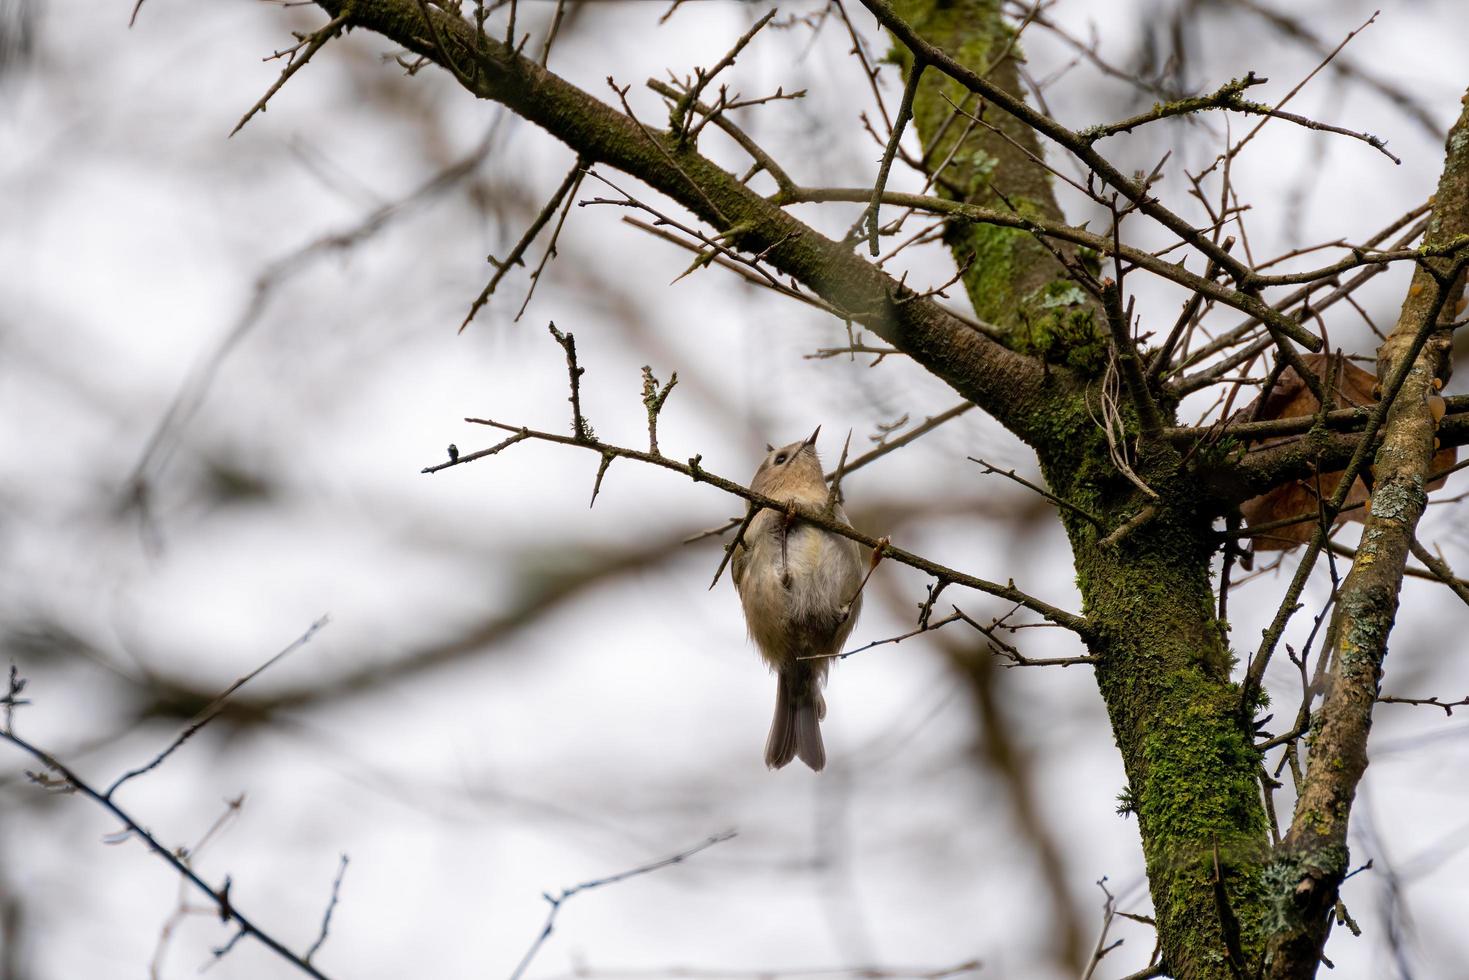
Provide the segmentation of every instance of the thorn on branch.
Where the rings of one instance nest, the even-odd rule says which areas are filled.
[[[218,947],[212,949],[212,959],[210,963],[206,964],[205,968],[222,959],[231,952],[237,943],[248,934],[246,930],[241,928],[233,935],[229,941],[222,946]]]
[[[713,249],[697,249],[693,261],[681,272],[671,280],[668,285],[674,285],[695,272],[707,267],[711,264],[718,253]]]
[[[1217,834],[1212,843],[1213,873],[1211,884],[1213,888],[1217,915],[1219,919],[1227,964],[1235,980],[1244,980],[1246,973],[1245,959],[1240,940],[1240,924],[1233,910],[1225,884],[1225,876],[1220,860]]]
[[[654,135],[642,122],[633,111],[626,97],[631,85],[626,85],[619,88],[612,75],[606,77],[607,84],[618,96],[624,112],[637,127],[645,139],[662,157],[671,169],[682,177],[684,181],[702,200],[716,220],[722,225],[728,221],[721,210],[708,195],[702,185],[694,181],[671,154],[667,145],[667,140]]]
[[[612,454],[604,452],[601,457],[601,461],[596,475],[589,505],[589,509],[594,506],[602,485],[603,479],[612,462],[615,457]]]
[[[654,228],[650,229],[635,220],[631,223],[701,254],[700,258],[687,270],[673,281],[676,282],[703,263],[702,250],[657,231],[657,226],[667,226],[675,228],[727,259],[742,271],[745,266],[757,273],[776,291],[830,310],[829,305],[808,298],[791,287],[786,286],[754,259],[746,259],[720,241],[682,223],[638,200],[598,173],[592,172],[591,176],[621,194],[623,200],[614,200],[600,197],[581,202],[578,206],[599,205],[613,205],[638,209],[655,216]],[[733,240],[746,226],[736,225],[723,232],[718,238]]]
[[[714,108],[696,100],[691,107],[705,116],[740,145],[751,157],[754,162],[748,173],[740,182],[745,184],[761,170],[766,171],[775,181],[782,194],[794,192],[797,188],[796,184],[765,150],[722,112],[716,112]],[[656,79],[648,79],[647,86],[674,104],[687,92],[687,86],[677,87]]]
[[[77,787],[68,780],[55,778],[45,773],[26,769],[25,774],[30,781],[48,792],[63,795],[78,792]]]
[[[476,82],[467,76],[459,66],[443,43],[437,29],[427,0],[417,0],[429,38],[438,54],[437,60],[456,78],[465,89],[478,93]],[[510,22],[513,31],[514,15],[513,0]],[[457,22],[458,16],[457,5],[452,15]],[[507,48],[509,45],[509,38],[507,38]]]
[[[232,878],[227,874],[223,885],[215,896],[217,902],[219,918],[222,923],[227,923],[233,916],[230,898],[230,892],[232,885]]]
[[[670,6],[660,17],[657,25],[661,26],[668,21],[683,3],[687,2],[687,0],[673,0]]]
[[[855,342],[847,346],[831,348],[819,348],[812,353],[801,355],[808,360],[825,360],[845,356],[850,360],[855,360],[856,354],[867,354],[874,355],[874,359],[866,365],[870,369],[882,363],[886,357],[896,355],[902,356],[906,353],[894,347],[867,344],[859,342]]]
[[[567,0],[557,0],[557,5],[550,25],[547,32],[538,61],[542,68],[547,67],[549,55],[558,33],[564,16]]]
[[[969,254],[951,278],[940,285],[921,292],[911,291],[895,300],[894,305],[899,306],[918,300],[923,300],[938,296],[949,299],[946,289],[958,282],[966,275],[976,260],[975,254]]]

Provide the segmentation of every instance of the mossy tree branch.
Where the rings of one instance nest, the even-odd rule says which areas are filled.
[[[1432,465],[1437,424],[1427,399],[1441,386],[1451,367],[1452,334],[1441,318],[1444,309],[1455,310],[1464,287],[1463,261],[1427,260],[1417,269],[1396,325],[1378,352],[1378,377],[1406,374],[1383,427],[1382,443],[1375,456],[1373,497],[1355,560],[1341,588],[1329,631],[1331,664],[1317,729],[1310,739],[1310,757],[1292,825],[1280,848],[1271,874],[1272,902],[1279,919],[1271,937],[1267,975],[1274,980],[1301,980],[1314,976],[1330,927],[1340,885],[1348,872],[1347,830],[1355,792],[1367,766],[1366,746],[1391,631],[1416,527],[1428,501],[1424,488]],[[1469,102],[1446,140],[1446,158],[1425,243],[1432,246],[1469,232],[1469,106]]]
[[[989,109],[962,84],[939,71],[931,71],[918,88],[913,118],[924,149],[921,158],[941,199],[1011,216],[1014,224],[950,221],[944,239],[964,272],[963,281],[977,315],[1008,333],[1012,346],[1056,357],[1070,347],[1100,350],[1100,305],[1068,279],[1067,272],[1046,244],[1027,232],[1026,219],[1063,224],[1047,170],[1038,161],[1042,152],[1036,130],[1014,115]],[[922,0],[901,0],[894,8],[898,15],[960,63],[1016,99],[1021,99],[1018,37],[1001,15],[999,0],[974,0],[937,4]],[[893,51],[911,82],[915,66],[924,63],[901,44]],[[1074,246],[1065,244],[1065,254],[1075,255]]]

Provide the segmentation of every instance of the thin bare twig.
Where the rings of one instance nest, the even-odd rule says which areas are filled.
[[[843,312],[819,297],[798,290],[776,279],[762,268],[752,267],[752,263],[736,253],[717,250],[708,253],[704,250],[702,237],[697,239],[697,243],[684,240],[660,227],[630,216],[624,216],[621,220],[625,223],[695,254],[702,260],[713,263],[736,273],[747,282],[810,306],[844,320],[849,319]],[[660,218],[658,223],[670,223]]]
[[[524,254],[537,236],[570,195],[574,195],[584,175],[588,161],[579,158],[567,174],[560,185],[533,220],[503,261],[495,259],[493,255],[486,257],[490,264],[495,266],[496,271],[482,291],[476,298],[459,328],[462,333],[478,312],[488,301],[505,275],[516,265],[524,265]],[[546,261],[544,257],[531,282],[531,292],[535,288],[540,272]],[[554,245],[546,251],[547,257],[554,252]],[[566,216],[562,208],[562,222]]]
[[[824,659],[834,657],[838,659],[845,659],[856,654],[881,645],[901,643],[899,642],[930,631],[939,629],[954,622],[962,621],[962,617],[957,613],[953,613],[943,619],[924,624],[911,631],[895,636],[873,641],[855,649],[835,654],[821,654],[804,656],[797,659]]]
[[[344,852],[340,857],[339,867],[333,881],[329,901],[324,913],[320,931],[316,940],[302,958],[309,964],[313,956],[317,953],[328,937],[333,912],[338,903],[341,885],[349,863],[349,856]]]
[[[759,168],[765,170],[775,181],[781,191],[792,189],[796,186],[787,174],[763,148],[722,112],[716,113],[715,108],[696,100],[692,105],[693,109],[711,119],[715,125],[738,143],[751,157]],[[649,88],[668,99],[677,100],[682,96],[679,90],[660,80],[650,78],[646,83]]]
[[[647,412],[649,439],[649,451],[654,455],[661,455],[657,439],[657,423],[659,415],[678,379],[676,371],[672,373],[668,382],[660,388],[658,380],[653,374],[650,366],[644,364],[642,368],[643,386],[642,391],[643,403]]]
[[[1345,58],[1335,57],[1326,60],[1332,70],[1341,76],[1354,79],[1376,91],[1415,121],[1426,134],[1436,141],[1443,138],[1442,126],[1425,107],[1406,91],[1389,84]],[[1304,21],[1251,0],[1230,0],[1235,4],[1251,11],[1264,19],[1287,36],[1292,37],[1321,55],[1329,50],[1329,43],[1312,32]]]
[[[7,730],[0,732],[0,737],[33,757],[61,777],[61,782],[95,802],[123,824],[127,833],[139,840],[200,892],[216,907],[222,920],[235,923],[240,931],[218,955],[224,955],[243,935],[255,938],[295,968],[317,980],[328,980],[324,973],[292,951],[272,935],[259,927],[228,897],[228,881],[218,890],[210,886],[173,850],[162,844],[127,811],[44,750]]]
[[[11,664],[8,675],[8,692],[0,701],[4,708],[4,717],[3,730],[10,731],[13,725],[13,714],[14,708],[29,705],[30,700],[18,697],[24,690],[27,684],[27,680],[19,674],[18,666]]]
[[[1081,507],[1054,495],[1044,488],[1018,476],[1014,469],[1002,470],[981,458],[970,456],[969,460],[983,466],[985,474],[995,474],[1003,476],[1036,493],[1058,507],[1076,514],[1099,528],[1104,526],[1102,519]]]
[[[543,68],[547,66],[550,52],[558,33],[565,12],[566,0],[558,0],[538,61]]]
[[[1430,335],[1439,325],[1438,321],[1449,293],[1445,282],[1439,282],[1423,322],[1408,345],[1407,353],[1395,367],[1393,375],[1382,384],[1382,398],[1372,409],[1364,431],[1325,509],[1325,523],[1316,529],[1270,625],[1264,632],[1260,646],[1250,657],[1241,691],[1241,708],[1251,705],[1262,684],[1264,672],[1286,626],[1298,608],[1299,598],[1328,537],[1324,529],[1340,512],[1353,484],[1373,453],[1377,434],[1386,422],[1388,414],[1416,361],[1418,353]],[[1460,275],[1469,257],[1454,263],[1448,281],[1452,281]]]
[[[1278,111],[1297,94],[1321,71],[1327,67],[1346,46],[1362,31],[1374,23],[1380,12],[1376,11],[1358,28],[1349,32],[1343,40],[1335,48],[1325,55],[1321,62],[1278,101],[1274,107]],[[1271,120],[1268,116],[1260,122],[1236,144],[1228,149],[1198,176],[1202,178],[1223,162],[1226,166],[1260,131]]]
[[[557,221],[536,268],[531,273],[529,277],[530,286],[514,318],[514,322],[519,322],[529,305],[543,273],[549,261],[557,256],[557,246],[560,235],[568,216],[577,191],[584,176],[588,171],[580,168],[581,160],[579,160],[577,174],[569,192],[565,195]]]
[[[1444,583],[1465,603],[1469,605],[1469,583],[1455,575],[1447,563],[1428,549],[1415,537],[1410,544],[1411,553],[1425,565],[1433,577]]]
[[[725,548],[720,562],[709,587],[711,591],[717,584],[725,569],[730,562],[736,550],[742,545],[744,536],[753,520],[762,508],[752,505],[748,509],[745,517],[739,523],[735,536]]]
[[[277,80],[268,88],[266,92],[244,115],[230,132],[230,138],[240,131],[254,115],[265,110],[269,101],[297,71],[301,69],[326,43],[338,34],[348,21],[349,15],[344,13],[334,18],[321,28],[302,38],[296,46],[271,57],[278,57],[284,53],[289,55],[287,63]],[[138,13],[135,7],[134,16]],[[138,1],[139,8],[142,0]]]
[[[708,848],[733,838],[736,831],[726,831],[709,837],[699,844],[671,856],[612,875],[603,878],[589,880],[564,889],[554,896],[547,892],[542,896],[550,906],[543,927],[511,975],[510,980],[519,980],[544,943],[553,933],[558,912],[564,903],[579,893],[613,884],[683,862],[692,856]]]
[[[1057,666],[1064,667],[1096,664],[1100,659],[1093,655],[1059,658],[1029,658],[1021,654],[1015,646],[1001,639],[996,632],[1000,620],[987,627],[960,610],[957,606],[953,606],[954,613],[962,620],[985,636],[991,642],[991,651],[1009,661],[1006,667],[1023,666]]]
[[[232,694],[266,670],[309,642],[317,632],[328,624],[330,618],[323,616],[313,622],[303,634],[252,671],[237,679],[211,702],[175,740],[147,764],[123,773],[103,792],[103,798],[109,800],[123,784],[158,767],[174,752],[219,714]]]
[[[594,205],[611,205],[638,209],[653,215],[657,224],[670,226],[699,241],[710,249],[729,258],[733,262],[747,266],[764,277],[773,285],[782,290],[789,290],[775,276],[758,263],[758,259],[747,260],[721,242],[707,236],[695,229],[685,225],[632,196],[596,171],[589,171],[590,176],[621,194],[622,200],[595,198],[579,202],[579,208]],[[713,257],[702,254],[678,279],[710,261]]]
[[[879,230],[879,209],[883,193],[897,148],[905,127],[912,115],[915,96],[926,66],[925,61],[915,55],[903,92],[896,117],[880,164],[879,170],[865,217],[869,252],[875,258],[880,252],[878,240]]]
[[[1143,365],[1132,336],[1130,311],[1123,310],[1121,283],[1108,278],[1101,282],[1101,293],[1115,358],[1122,378],[1139,419],[1143,436],[1150,439],[1156,437],[1162,428],[1163,420],[1144,376]],[[1114,234],[1121,221],[1114,214]]]
[[[1448,566],[1414,539],[1412,553],[1429,567],[1423,569],[1407,566],[1403,569],[1405,575],[1423,580],[1440,582],[1448,587],[1463,600],[1469,603],[1469,580],[1458,578]],[[1326,546],[1328,551],[1351,560],[1356,560],[1357,549],[1331,541]]]
[[[149,969],[150,980],[161,980],[164,958],[176,928],[191,914],[217,915],[215,908],[192,906],[188,905],[189,883],[180,878],[177,906],[162,926]],[[223,829],[241,812],[245,798],[243,793],[236,797],[225,801],[226,808],[192,847],[180,847],[177,853],[181,860],[190,865]]]
[[[680,144],[690,135],[691,108],[712,79],[725,69],[733,65],[738,56],[760,30],[774,18],[778,11],[772,8],[764,14],[735,44],[713,68],[707,71],[701,68],[696,69],[693,83],[672,112],[673,128]]]
[[[588,442],[595,440],[595,435],[590,425],[582,414],[580,399],[580,380],[586,369],[578,366],[575,345],[574,335],[569,332],[562,332],[551,322],[548,326],[549,332],[565,352],[569,377],[570,395],[568,399],[572,407],[572,433],[577,442]]]
[[[1391,696],[1380,696],[1376,698],[1377,703],[1387,703],[1404,704],[1418,706],[1430,706],[1443,709],[1447,716],[1451,716],[1455,707],[1469,707],[1469,696],[1453,702],[1444,702],[1437,696],[1422,699]]]

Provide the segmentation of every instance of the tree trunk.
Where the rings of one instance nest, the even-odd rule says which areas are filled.
[[[1190,980],[1233,979],[1259,968],[1264,940],[1263,870],[1270,851],[1248,709],[1229,673],[1233,663],[1224,626],[1217,619],[1209,564],[1218,544],[1210,531],[1216,514],[1197,510],[1193,488],[1179,478],[1177,454],[1165,447],[1135,465],[1159,497],[1155,502],[1118,473],[1096,417],[1108,349],[1099,306],[1064,271],[1055,257],[1026,232],[971,223],[951,229],[946,239],[959,266],[970,263],[964,282],[977,313],[1004,330],[1012,349],[1042,357],[1054,371],[1049,420],[1031,440],[1053,493],[1102,519],[1103,527],[1063,511],[1086,615],[1098,628],[1089,648],[1099,659],[1095,672],[1127,774],[1125,809],[1139,820],[1165,965],[1173,975]],[[968,91],[931,71],[914,99],[914,122],[923,145],[923,160],[935,167],[950,159],[935,185],[941,195],[986,206],[1060,217],[1048,173],[1031,159],[1044,153],[1034,131],[1005,114],[989,112],[983,118],[1006,134],[951,118]],[[1018,47],[996,1],[905,0],[896,9],[924,38],[1019,97]],[[1155,515],[1115,544],[1098,543],[1146,508]]]

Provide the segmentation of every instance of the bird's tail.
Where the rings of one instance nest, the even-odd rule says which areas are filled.
[[[825,701],[820,688],[821,674],[805,663],[781,669],[778,674],[776,706],[765,752],[765,761],[770,768],[780,769],[797,756],[814,771],[821,771],[827,761],[819,723],[825,714]]]

